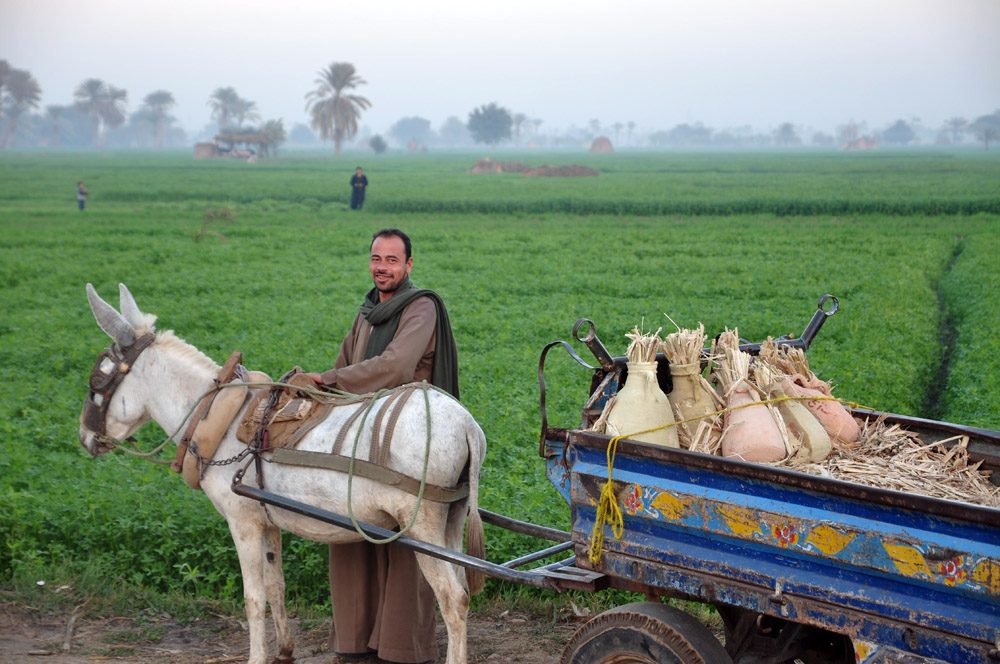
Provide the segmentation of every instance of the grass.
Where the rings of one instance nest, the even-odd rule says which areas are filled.
[[[77,420],[93,358],[107,343],[87,308],[83,287],[89,280],[109,299],[124,280],[144,309],[220,363],[237,348],[248,366],[279,376],[294,364],[317,371],[328,367],[368,285],[365,251],[374,229],[399,225],[414,237],[414,280],[439,292],[448,304],[460,351],[463,400],[487,433],[490,446],[482,482],[482,506],[524,520],[568,529],[570,513],[545,478],[538,452],[538,351],[553,338],[569,339],[574,320],[589,317],[612,354],[623,354],[632,325],[667,326],[664,312],[686,327],[702,322],[711,336],[732,325],[750,339],[801,331],[823,292],[839,296],[842,310],[827,322],[809,353],[813,367],[844,398],[882,409],[918,415],[942,359],[941,311],[949,312],[957,338],[941,406],[942,418],[991,428],[1000,425],[1000,351],[994,334],[1000,305],[995,258],[1000,238],[997,188],[1000,158],[977,154],[918,153],[893,155],[620,155],[609,158],[564,154],[515,156],[531,163],[596,163],[603,175],[574,181],[466,174],[471,155],[374,157],[365,168],[374,174],[365,211],[348,211],[346,179],[354,165],[302,155],[257,165],[191,161],[187,155],[3,155],[0,163],[0,429],[8,443],[0,467],[0,581],[26,591],[36,579],[57,577],[96,594],[160,593],[168,597],[207,595],[238,604],[241,593],[236,557],[225,525],[206,500],[163,468],[115,454],[90,462],[76,442]],[[285,568],[291,602],[298,607],[325,607],[326,557],[320,546],[286,535]],[[562,356],[552,355],[547,368],[550,424],[574,427],[589,386],[589,373]],[[538,547],[527,539],[488,527],[488,556],[503,561]],[[538,597],[533,591],[491,583],[489,598]],[[93,191],[86,213],[78,213],[71,193],[79,178]],[[147,448],[163,435],[152,426],[139,433]]]

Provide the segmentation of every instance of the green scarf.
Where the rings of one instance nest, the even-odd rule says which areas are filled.
[[[402,313],[406,306],[419,297],[429,297],[435,302],[437,314],[435,345],[431,383],[459,399],[459,385],[457,348],[446,309],[442,300],[435,292],[427,289],[417,289],[407,276],[391,298],[380,302],[378,289],[372,288],[366,295],[359,309],[360,313],[373,326],[365,352],[364,359],[368,359],[379,355],[384,352],[395,335]]]

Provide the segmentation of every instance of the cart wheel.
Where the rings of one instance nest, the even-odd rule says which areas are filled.
[[[639,602],[618,607],[596,616],[577,631],[563,651],[560,664],[730,664],[732,660],[712,633],[692,616],[681,610],[656,602]]]

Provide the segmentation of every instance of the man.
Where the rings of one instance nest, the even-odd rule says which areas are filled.
[[[352,195],[350,205],[351,209],[360,210],[363,206],[365,195],[365,190],[368,184],[368,179],[363,173],[362,167],[358,166],[355,173],[351,178]]]
[[[374,234],[370,249],[370,270],[374,285],[365,298],[345,340],[332,370],[308,374],[315,382],[359,395],[424,379],[458,398],[457,352],[448,316],[440,297],[432,291],[417,289],[408,278],[412,268],[411,239],[399,229],[384,229]],[[341,654],[376,653],[381,660],[408,663],[437,659],[435,632],[435,598],[416,563],[413,551],[393,544],[379,546],[361,542],[329,546],[330,578],[334,620],[329,642],[332,649]]]
[[[81,212],[85,210],[86,200],[89,192],[83,182],[84,181],[78,181],[77,186],[77,195],[78,208]]]

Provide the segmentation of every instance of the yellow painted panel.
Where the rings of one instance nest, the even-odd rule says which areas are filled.
[[[806,543],[810,543],[826,555],[836,555],[855,539],[856,533],[845,533],[837,530],[826,525],[820,525],[812,528]]]
[[[913,547],[906,545],[899,545],[883,542],[884,547],[895,566],[903,575],[910,577],[916,577],[921,576],[929,578],[933,576],[922,554]]]
[[[718,509],[720,514],[724,519],[732,532],[737,535],[744,538],[752,538],[754,534],[761,534],[761,525],[758,513],[749,509],[731,505],[721,505]]]
[[[1000,594],[1000,562],[990,559],[984,559],[977,564],[973,570],[971,578],[986,587],[991,594]]]
[[[676,521],[681,519],[686,513],[691,499],[685,500],[663,491],[652,502],[652,507],[660,511],[663,515],[665,519]]]

